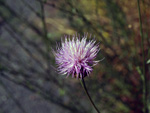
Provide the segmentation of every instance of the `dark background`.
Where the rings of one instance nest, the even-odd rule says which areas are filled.
[[[91,73],[90,77],[86,77],[85,80],[88,90],[98,108],[103,113],[143,113],[142,89],[143,85],[141,77],[142,77],[142,64],[143,66],[142,55],[140,29],[137,1],[135,0],[49,0],[45,1],[35,0],[0,0],[0,113],[97,113],[91,105],[85,93],[80,84],[79,80],[59,75],[55,70],[55,59],[51,48],[55,49],[57,44],[55,43],[60,43],[61,39],[65,34],[72,35],[79,32],[82,35],[87,32],[100,43],[101,50],[96,59],[99,60],[105,57],[105,59],[96,65],[93,72]],[[148,90],[150,85],[150,66],[149,62],[150,56],[150,0],[143,0],[140,2],[144,37],[145,69],[146,76],[147,94],[148,102],[150,103],[150,95]],[[150,104],[148,104],[148,105],[150,109]]]

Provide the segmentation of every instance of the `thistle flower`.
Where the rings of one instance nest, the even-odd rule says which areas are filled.
[[[92,67],[97,64],[98,61],[94,61],[94,58],[95,60],[97,54],[100,49],[98,44],[94,44],[97,42],[94,40],[87,41],[87,35],[84,35],[81,40],[79,35],[73,35],[71,39],[70,36],[65,36],[65,41],[61,41],[61,46],[63,47],[57,47],[57,49],[55,53],[54,51],[56,63],[58,66],[57,68],[60,73],[60,74],[67,75],[67,78],[70,75],[72,75],[72,77],[82,78],[88,75],[92,72],[93,68]]]

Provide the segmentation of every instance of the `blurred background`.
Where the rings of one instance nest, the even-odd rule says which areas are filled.
[[[51,48],[56,48],[57,43],[60,43],[61,39],[65,34],[70,35],[77,33],[83,34],[88,32],[90,38],[90,34],[92,34],[92,38],[95,38],[100,44],[101,51],[99,53],[96,59],[99,60],[105,57],[105,59],[96,65],[90,76],[85,78],[85,81],[89,92],[101,113],[143,113],[142,111],[143,107],[142,92],[143,83],[141,78],[142,72],[142,64],[143,66],[141,43],[140,28],[137,1],[135,0],[58,0],[0,0],[0,113],[97,113],[91,105],[78,79],[67,78],[58,74],[55,70],[55,59],[53,54]],[[148,102],[150,103],[150,98],[148,89],[150,88],[150,37],[150,0],[140,0],[141,12],[144,37],[145,69],[146,80],[145,82],[147,85],[146,90]],[[150,104],[148,104],[148,105],[150,109]]]

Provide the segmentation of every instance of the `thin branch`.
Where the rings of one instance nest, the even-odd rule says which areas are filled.
[[[142,77],[141,76],[143,83],[143,95],[144,109],[144,113],[148,113],[148,106],[147,91],[147,80],[145,72],[145,60],[144,45],[144,38],[142,24],[142,20],[140,8],[140,2],[141,1],[137,0],[138,6],[139,20],[140,25],[140,29],[141,41],[142,39],[141,44],[143,59],[143,74],[141,75]]]
[[[80,80],[80,82],[83,88],[89,99],[91,103],[97,112],[97,113],[101,113],[100,112],[93,101],[89,93],[88,92],[88,91],[85,84],[84,77]]]

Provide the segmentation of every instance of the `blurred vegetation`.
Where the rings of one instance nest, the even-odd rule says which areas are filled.
[[[21,101],[17,98],[14,99],[5,82],[7,80],[25,88],[30,91],[39,95],[45,100],[54,104],[66,113],[96,113],[87,98],[78,80],[70,77],[66,79],[65,76],[58,75],[58,74],[55,70],[55,65],[54,56],[52,53],[51,48],[56,48],[56,42],[59,43],[65,34],[70,35],[77,33],[83,34],[88,32],[90,38],[90,34],[99,42],[101,50],[96,59],[101,59],[105,57],[105,59],[95,66],[91,75],[85,79],[89,91],[96,104],[102,113],[143,113],[142,88],[142,81],[141,77],[142,71],[142,55],[141,42],[139,18],[138,12],[137,1],[123,0],[47,0],[33,0],[29,1],[25,0],[0,0],[0,86],[7,91],[9,96],[15,101],[17,106],[21,109],[22,113],[32,113],[31,110],[27,111],[21,103]],[[142,0],[140,1],[144,38],[145,69],[146,79],[146,86],[149,110],[150,108],[150,48],[150,0]],[[0,112],[4,113],[5,109],[0,103]],[[11,110],[6,111],[8,113],[12,113]],[[23,103],[27,105],[31,103]],[[55,113],[58,113],[57,108]]]

